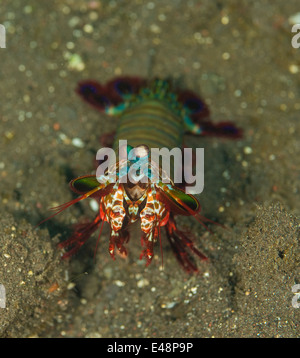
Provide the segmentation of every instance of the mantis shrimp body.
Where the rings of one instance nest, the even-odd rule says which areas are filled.
[[[101,225],[101,230],[105,221],[110,225],[109,254],[115,259],[115,250],[127,256],[126,244],[129,240],[129,226],[139,220],[141,229],[141,243],[142,249],[140,257],[145,259],[148,266],[151,262],[154,254],[154,244],[161,239],[161,227],[165,228],[166,236],[179,263],[188,272],[198,272],[192,255],[202,259],[207,259],[195,246],[193,240],[186,234],[177,228],[175,217],[179,215],[193,216],[206,228],[206,222],[213,222],[200,214],[200,204],[194,196],[185,192],[180,184],[171,179],[166,182],[166,175],[158,163],[151,161],[151,148],[159,148],[183,148],[184,133],[188,132],[194,135],[211,135],[232,138],[240,138],[241,132],[230,121],[214,124],[210,121],[208,108],[199,97],[190,91],[182,91],[171,88],[169,81],[159,80],[146,81],[140,78],[125,77],[112,80],[105,85],[92,81],[84,81],[78,85],[77,92],[86,102],[109,115],[118,117],[118,127],[113,140],[111,135],[102,135],[102,141],[105,146],[111,146],[115,151],[122,150],[126,155],[114,162],[101,174],[82,176],[71,181],[70,188],[81,196],[56,208],[56,212],[50,218],[76,203],[89,197],[94,198],[99,202],[99,212],[90,223],[77,225],[71,237],[58,245],[62,248],[70,248],[64,253],[63,259],[73,255]],[[120,149],[120,141],[126,141],[127,145]],[[172,169],[175,163],[170,163]]]

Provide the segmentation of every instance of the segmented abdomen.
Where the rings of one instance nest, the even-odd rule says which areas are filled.
[[[146,99],[141,102],[133,105],[123,111],[121,115],[114,143],[114,149],[117,149],[119,144],[119,140],[127,140],[128,144],[134,147],[142,144],[146,145],[150,148],[160,148],[165,147],[169,149],[176,147],[182,147],[184,130],[184,125],[183,118],[172,109],[167,102],[154,99]]]

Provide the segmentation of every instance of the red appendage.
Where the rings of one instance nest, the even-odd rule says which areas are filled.
[[[130,238],[129,232],[126,230],[121,230],[117,232],[117,235],[112,235],[110,236],[109,247],[109,252],[112,258],[115,259],[115,253],[114,255],[115,248],[116,246],[119,252],[119,253],[125,256],[127,256],[127,251],[124,245],[124,244],[128,243],[128,242]]]
[[[194,272],[194,273],[198,272],[198,269],[191,254],[192,252],[202,260],[207,260],[207,257],[198,250],[194,245],[193,241],[187,237],[185,233],[177,229],[174,218],[171,214],[170,218],[166,226],[167,237],[170,243],[172,249],[179,263],[183,268],[186,272],[190,273]]]
[[[94,218],[93,222],[88,223],[80,224],[75,225],[75,229],[72,235],[66,240],[58,244],[59,249],[60,248],[67,248],[71,246],[73,247],[65,253],[63,254],[62,259],[65,259],[75,254],[81,247],[97,229],[102,221],[99,214]]]

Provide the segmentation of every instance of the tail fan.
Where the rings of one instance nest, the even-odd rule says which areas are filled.
[[[207,106],[203,100],[198,96],[194,92],[186,90],[177,93],[178,97],[178,100],[183,106],[186,109],[188,118],[186,118],[186,121],[190,120],[199,130],[195,129],[195,134],[199,134],[205,136],[210,136],[223,137],[231,139],[237,139],[242,137],[242,130],[236,127],[234,123],[229,121],[216,123],[216,124],[210,121],[210,112]]]
[[[201,134],[205,136],[214,136],[235,139],[241,138],[243,134],[241,129],[237,128],[233,122],[228,121],[226,122],[220,122],[215,124],[211,122],[205,122],[200,125],[201,129]]]
[[[100,111],[104,111],[106,107],[115,106],[123,102],[127,95],[132,95],[137,94],[140,88],[146,83],[145,80],[141,79],[137,77],[120,77],[116,78],[104,85],[92,80],[88,80],[80,82],[77,87],[76,91],[80,96],[84,100],[92,106]]]
[[[125,97],[133,95],[138,94],[139,90],[144,86],[146,85],[146,81],[144,79],[137,77],[120,77],[112,80],[107,83],[105,87],[108,94],[113,97],[119,97],[120,103]]]
[[[95,81],[91,81],[87,80],[88,81],[83,81],[79,83],[77,89],[76,87],[76,91],[80,96],[86,102],[100,111],[104,111],[107,106],[114,105],[118,103],[114,103],[115,99],[108,97],[106,89],[102,85]]]
[[[193,92],[188,90],[183,90],[185,91],[181,91],[177,92],[177,96],[178,100],[188,112],[190,117],[193,122],[197,124],[201,124],[202,121],[209,118],[210,114],[209,108],[201,98]]]

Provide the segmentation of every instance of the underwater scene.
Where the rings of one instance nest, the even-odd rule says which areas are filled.
[[[225,338],[297,338],[300,334],[300,273],[299,252],[300,230],[300,12],[299,1],[265,0],[62,0],[44,1],[0,0],[0,338],[141,338],[162,339]],[[114,346],[115,352],[123,352],[124,346]]]

